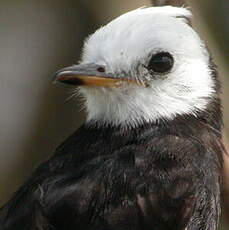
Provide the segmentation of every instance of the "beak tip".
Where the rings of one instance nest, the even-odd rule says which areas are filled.
[[[61,77],[63,77],[63,72],[62,71],[58,71],[53,75],[52,82],[54,84],[58,83],[56,82],[61,82],[62,81]]]

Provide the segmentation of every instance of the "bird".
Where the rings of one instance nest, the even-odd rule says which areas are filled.
[[[183,7],[161,6],[159,7],[143,7],[125,13],[99,29],[85,40],[81,59],[78,64],[58,70],[53,81],[71,85],[82,95],[87,116],[85,122],[55,150],[51,156],[37,167],[29,178],[0,210],[0,230],[7,230],[77,230],[211,230],[215,230],[218,224],[221,210],[220,205],[220,197],[223,161],[222,156],[224,149],[221,139],[221,131],[223,126],[220,96],[220,83],[216,66],[206,45],[191,25],[192,14],[190,10]]]

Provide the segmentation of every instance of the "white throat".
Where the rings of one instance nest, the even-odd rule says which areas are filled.
[[[186,70],[191,74],[188,82],[186,76],[182,79],[182,73],[167,79],[154,81],[154,86],[147,88],[136,86],[121,88],[82,88],[81,91],[87,101],[85,103],[88,116],[87,117],[87,121],[96,121],[100,124],[110,124],[115,126],[119,125],[124,126],[130,126],[135,127],[144,123],[145,122],[154,122],[161,119],[166,120],[172,120],[178,115],[183,115],[190,114],[197,116],[200,111],[204,111],[211,99],[215,95],[214,82],[211,77],[210,71],[207,66],[204,66],[203,63],[195,63],[195,65]]]

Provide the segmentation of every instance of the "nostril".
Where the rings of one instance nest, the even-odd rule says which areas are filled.
[[[104,67],[100,67],[96,70],[99,72],[105,72],[105,68]]]

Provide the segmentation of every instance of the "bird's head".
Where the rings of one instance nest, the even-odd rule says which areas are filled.
[[[65,68],[57,72],[56,79],[62,82],[79,86],[80,91],[86,99],[85,102],[88,114],[87,121],[94,121],[116,125],[128,125],[135,126],[147,122],[156,121],[162,119],[170,120],[174,118],[178,115],[189,114],[197,116],[199,112],[204,110],[215,93],[215,84],[209,64],[210,60],[209,54],[203,42],[189,24],[191,14],[188,9],[167,6],[161,7],[141,8],[127,13],[115,19],[105,26],[99,29],[86,40],[83,51],[82,60],[80,64]]]

